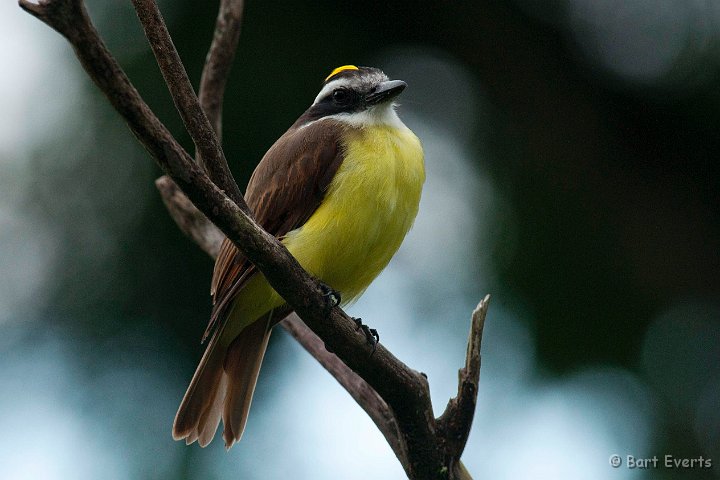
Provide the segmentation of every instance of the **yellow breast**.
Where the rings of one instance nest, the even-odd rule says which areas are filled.
[[[400,245],[415,219],[425,177],[422,147],[417,137],[407,128],[384,125],[374,125],[363,128],[348,128],[343,137],[345,157],[332,182],[321,205],[302,227],[288,233],[282,241],[304,268],[341,293],[343,303],[347,303],[361,294],[371,282],[386,266]]]

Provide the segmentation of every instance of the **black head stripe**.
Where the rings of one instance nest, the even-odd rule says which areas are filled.
[[[345,106],[340,106],[335,104],[329,99],[324,99],[309,108],[298,120],[296,123],[302,125],[321,118],[341,113],[351,113],[360,110],[360,106],[355,102],[352,104]]]

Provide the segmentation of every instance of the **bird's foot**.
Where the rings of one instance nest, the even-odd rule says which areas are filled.
[[[330,315],[329,314],[331,309],[340,304],[341,300],[341,294],[329,286],[319,281],[319,286],[324,298],[326,299],[326,314]]]
[[[325,315],[329,316],[332,309],[340,304],[341,300],[341,295],[339,292],[328,285],[318,280],[319,287],[326,302],[325,305]],[[333,349],[326,343],[324,343],[325,350],[331,353],[335,353]]]
[[[375,353],[377,346],[379,342],[379,334],[376,329],[370,327],[362,323],[362,319],[358,317],[359,318],[352,317],[352,319],[356,325],[356,330],[359,329],[365,334],[368,344],[370,344],[372,348],[371,356]]]

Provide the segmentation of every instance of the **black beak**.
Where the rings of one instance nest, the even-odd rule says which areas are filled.
[[[404,81],[398,80],[391,80],[380,83],[376,88],[366,95],[366,103],[370,106],[375,105],[389,101],[396,97],[405,89],[407,85]]]

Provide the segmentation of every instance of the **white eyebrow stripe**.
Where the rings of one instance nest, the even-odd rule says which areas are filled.
[[[350,86],[353,80],[346,78],[341,78],[339,79],[333,80],[327,84],[323,87],[314,101],[313,104],[314,105],[323,98],[330,92],[337,88]]]

